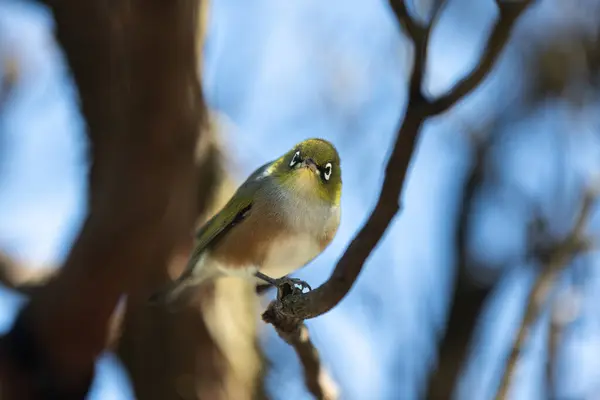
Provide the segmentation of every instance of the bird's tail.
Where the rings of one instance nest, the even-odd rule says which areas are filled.
[[[184,294],[189,292],[194,287],[212,278],[214,274],[211,273],[210,269],[205,266],[193,268],[188,267],[181,276],[169,284],[164,288],[156,292],[149,297],[148,303],[152,305],[157,305],[161,304],[166,305],[171,308],[177,304]]]

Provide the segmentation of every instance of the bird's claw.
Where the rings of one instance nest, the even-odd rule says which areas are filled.
[[[311,286],[306,282],[297,278],[284,277],[276,280],[276,285],[275,285],[278,289],[282,290],[284,285],[289,285],[293,292],[299,289],[301,293],[304,293],[304,290],[307,289],[310,291],[312,290]]]

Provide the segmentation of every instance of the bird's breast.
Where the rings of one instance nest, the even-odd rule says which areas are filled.
[[[289,274],[302,267],[312,260],[331,242],[339,224],[340,215],[339,208],[317,201],[310,201],[281,189],[267,186],[265,190],[258,194],[247,217],[228,232],[211,250],[211,262],[223,273],[250,276],[257,270],[273,278],[279,278]]]
[[[321,243],[314,235],[299,233],[275,238],[269,243],[265,254],[265,258],[260,268],[261,272],[273,278],[279,278],[289,274],[306,264],[319,254],[322,249]]]

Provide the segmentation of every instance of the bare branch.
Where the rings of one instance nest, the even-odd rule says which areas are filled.
[[[339,389],[335,382],[326,369],[322,366],[318,351],[312,343],[310,339],[307,327],[303,324],[298,335],[293,335],[288,343],[294,348],[299,357],[300,361],[303,366],[305,377],[305,383],[310,392],[319,400],[335,400],[339,398]]]
[[[432,31],[435,26],[437,26],[437,24],[444,10],[447,3],[447,1],[445,0],[434,0],[432,8],[430,12],[431,14],[430,20],[428,26],[428,31]],[[428,41],[429,40],[424,41],[427,43]]]
[[[406,0],[390,0],[390,4],[395,15],[397,20],[406,32],[409,38],[414,42],[421,42],[425,31],[425,29],[416,23],[410,15],[406,6]]]
[[[560,347],[566,332],[572,322],[581,316],[581,300],[583,296],[582,289],[580,285],[570,281],[553,299],[550,312],[550,323],[547,344],[546,383],[547,391],[545,397],[550,400],[558,400],[558,383],[560,380],[559,369],[560,361]]]
[[[18,81],[20,77],[21,67],[18,62],[14,54],[7,54],[5,60],[2,60],[4,65],[3,64],[4,73],[0,77],[0,110],[2,110],[5,104],[7,99],[11,96]]]
[[[277,334],[292,347],[293,347],[303,367],[305,378],[305,383],[310,393],[314,395],[316,399],[323,400],[335,400],[339,398],[339,389],[335,383],[321,363],[318,351],[310,339],[309,333],[305,324],[295,325],[295,320],[290,320],[290,325],[281,328],[276,327]],[[277,321],[277,315],[273,313],[273,309],[269,309],[263,316],[263,320],[268,323]]]
[[[422,85],[427,63],[428,43],[433,29],[441,14],[445,4],[445,0],[436,0],[431,11],[432,15],[431,19],[428,25],[424,27],[417,24],[409,14],[404,0],[392,0],[390,3],[400,25],[402,26],[413,43],[414,49],[414,61],[412,75],[409,85],[409,96],[413,101],[423,103],[427,102],[422,90]]]
[[[527,301],[527,305],[524,317],[517,334],[517,338],[511,350],[497,395],[496,400],[507,400],[511,384],[517,369],[520,356],[524,348],[530,332],[553,291],[555,282],[560,274],[570,263],[575,256],[586,250],[589,242],[585,235],[585,226],[590,217],[592,206],[596,195],[590,191],[584,196],[583,203],[579,212],[572,230],[564,239],[549,249],[550,252],[547,257],[547,263],[534,284]]]
[[[404,2],[392,1],[392,6],[401,23],[406,25],[410,35],[415,38],[415,51],[421,50],[415,58],[415,64],[411,76],[408,102],[404,118],[398,129],[394,146],[386,167],[383,185],[376,205],[368,220],[352,241],[342,256],[328,281],[316,289],[305,294],[293,292],[271,303],[265,313],[269,316],[268,321],[278,329],[288,326],[300,326],[303,320],[316,317],[325,313],[337,305],[353,286],[364,264],[385,233],[391,222],[400,209],[399,198],[421,127],[428,116],[436,114],[434,106],[425,99],[420,89],[424,72],[424,61],[428,43],[420,40],[420,33],[407,18],[408,14]],[[509,27],[495,30],[509,31],[519,13],[505,11],[524,8],[531,2],[527,1],[523,6],[502,6],[500,19],[497,26]],[[477,69],[485,77],[493,65],[495,57],[490,60],[483,60]],[[496,34],[488,41],[490,46],[496,45],[493,40],[506,40],[503,36]],[[479,82],[471,80],[469,85]],[[462,91],[457,96],[463,96]]]
[[[456,83],[452,89],[444,95],[432,101],[430,111],[430,115],[437,115],[442,113],[449,109],[473,90],[483,81],[492,69],[507,43],[515,23],[519,16],[526,10],[533,0],[513,1],[502,2],[498,0],[496,2],[499,9],[499,16],[493,29],[484,47],[483,53],[477,66],[466,76]]]
[[[555,394],[556,388],[558,365],[558,351],[562,335],[563,325],[557,316],[558,305],[555,300],[551,310],[549,332],[548,331],[547,349],[546,376],[546,385],[547,391],[546,396],[548,399],[552,399],[556,398]]]
[[[483,308],[490,294],[494,292],[495,284],[487,285],[474,284],[471,278],[471,270],[475,267],[468,253],[468,242],[471,226],[471,219],[474,201],[485,180],[485,166],[495,145],[502,138],[501,134],[494,132],[477,133],[471,132],[470,139],[474,152],[473,162],[467,172],[460,200],[460,206],[457,216],[455,239],[455,247],[457,251],[454,294],[452,294],[446,327],[438,346],[438,353],[437,366],[431,373],[426,389],[425,399],[440,399],[451,398],[457,385],[469,353],[469,346]]]

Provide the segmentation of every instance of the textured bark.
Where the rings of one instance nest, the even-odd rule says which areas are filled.
[[[159,285],[149,280],[140,290],[141,296],[132,298],[127,307],[118,344],[117,351],[130,376],[137,398],[166,400],[173,399],[243,399],[263,398],[262,354],[258,344],[257,307],[258,303],[254,285],[238,279],[221,279],[211,285],[201,288],[189,304],[176,313],[171,313],[163,308],[147,307],[145,294],[156,289],[181,273],[192,246],[191,234],[171,262],[170,267],[163,270]],[[236,186],[225,173],[221,148],[218,141],[218,120],[209,118],[202,126],[203,134],[196,148],[197,182],[196,217],[200,224],[217,211],[232,195]],[[200,61],[208,21],[209,1],[202,1],[200,5],[199,21],[196,31],[196,48]]]
[[[136,291],[139,283],[157,276],[189,233],[193,222],[194,152],[202,110],[196,67],[194,40],[197,4],[192,1],[135,0],[124,2],[58,0],[49,3],[56,19],[56,35],[64,50],[78,88],[82,111],[87,123],[92,163],[89,179],[88,216],[64,266],[50,282],[35,293],[0,344],[0,388],[2,399],[40,399],[45,398],[82,399],[87,392],[94,374],[95,359],[105,348],[113,311],[124,294]]]
[[[147,307],[146,297],[141,296],[128,304],[117,352],[129,373],[137,398],[142,399],[243,399],[261,398],[262,386],[262,358],[257,341],[257,297],[253,285],[238,279],[222,279],[209,286],[200,288],[190,303],[174,314],[163,307]],[[236,186],[222,174],[218,148],[212,140],[200,154],[203,174],[212,176],[202,180],[202,184],[221,182],[218,188],[204,186],[200,188],[197,204],[212,204],[211,209],[200,219],[203,221],[225,203]],[[169,273],[165,268],[163,284],[181,273],[191,247],[191,239],[173,260]],[[208,193],[215,193],[214,198],[201,198]],[[157,287],[149,286],[140,292],[145,293]]]
[[[254,286],[237,279],[221,279],[216,285],[202,291],[194,303],[177,314],[167,313],[163,310],[147,308],[143,296],[138,304],[130,303],[126,313],[120,310],[113,314],[109,330],[109,347],[116,347],[130,377],[137,398],[144,399],[188,399],[239,399],[264,398],[263,371],[264,360],[257,342],[257,297]],[[211,138],[211,132],[206,132],[203,137],[209,142],[198,146],[198,166],[201,170],[199,175],[206,176],[198,193],[214,194],[210,196],[198,195],[197,210],[204,209],[203,204],[211,203],[210,214],[226,201],[235,188],[234,183],[222,176],[219,152]],[[0,283],[9,288],[30,296],[41,290],[48,279],[55,273],[56,269],[31,270],[15,262],[4,254],[0,252]],[[174,275],[179,274],[187,256],[188,247],[182,246],[180,253],[175,257],[170,268]],[[328,374],[321,372],[318,377],[326,380]]]

